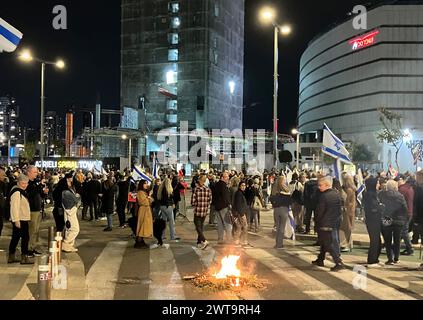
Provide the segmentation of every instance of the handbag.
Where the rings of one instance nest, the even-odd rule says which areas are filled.
[[[382,225],[385,227],[387,227],[392,226],[393,222],[392,216],[386,215],[386,207],[377,197],[378,207],[378,212],[380,213]]]
[[[260,197],[255,196],[254,199],[252,207],[253,209],[259,211],[263,209],[263,207],[259,198]]]

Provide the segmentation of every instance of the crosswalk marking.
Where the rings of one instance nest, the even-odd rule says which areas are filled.
[[[255,259],[269,268],[277,275],[287,281],[293,286],[298,288],[315,299],[319,299],[324,300],[328,299],[335,300],[347,300],[348,298],[340,293],[321,282],[309,276],[292,265],[262,249],[250,249],[245,252],[250,257]]]
[[[119,269],[123,259],[123,256],[128,245],[128,241],[121,241],[108,243],[96,261],[92,266],[86,277],[87,292],[86,299],[91,300],[113,300],[115,291],[116,283],[118,276]]]
[[[151,282],[149,287],[148,300],[176,300],[185,299],[182,280],[177,268],[174,255],[172,250],[162,249],[164,248],[159,248],[150,251],[150,276]]]

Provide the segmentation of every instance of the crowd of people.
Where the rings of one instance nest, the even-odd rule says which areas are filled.
[[[73,172],[40,172],[36,167],[30,166],[22,169],[0,169],[0,236],[4,220],[11,220],[13,228],[9,250],[8,263],[32,264],[34,256],[42,254],[39,238],[39,231],[45,204],[52,200],[54,218],[57,231],[64,232],[63,251],[71,253],[78,251],[74,243],[80,231],[78,213],[82,207],[81,220],[93,221],[107,220],[106,232],[114,231],[113,216],[117,212],[120,228],[131,228],[135,241],[134,248],[141,249],[169,247],[165,242],[168,227],[171,242],[180,241],[175,223],[177,215],[186,216],[189,203],[193,209],[198,248],[205,250],[210,244],[205,235],[204,228],[208,217],[208,224],[217,227],[217,245],[230,245],[247,248],[252,246],[248,240],[248,232],[261,232],[260,214],[273,208],[275,249],[283,249],[291,211],[295,222],[295,232],[303,234],[317,233],[318,239],[315,245],[320,246],[320,254],[313,264],[323,267],[326,253],[331,254],[335,265],[333,272],[345,268],[340,253],[353,250],[353,233],[357,209],[364,210],[365,222],[369,236],[370,244],[367,261],[368,267],[379,267],[382,249],[386,249],[387,265],[399,264],[400,255],[414,255],[413,244],[418,243],[423,234],[423,172],[419,172],[414,176],[408,173],[391,176],[383,172],[376,175],[364,174],[365,191],[361,200],[358,193],[358,178],[343,173],[341,181],[317,172],[305,171],[299,172],[265,171],[261,174],[251,175],[234,171],[196,171],[192,177],[190,186],[184,171],[162,170],[158,179],[134,181],[129,171],[113,170],[102,176],[80,170]],[[21,239],[21,259],[16,258],[16,248]],[[187,191],[191,186],[191,198],[187,199]],[[399,250],[404,240],[404,251]]]

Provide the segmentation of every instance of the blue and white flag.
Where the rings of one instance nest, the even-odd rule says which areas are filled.
[[[358,169],[357,178],[357,200],[360,204],[361,206],[363,197],[363,193],[365,190],[365,186],[363,176],[361,169]]]
[[[290,207],[289,212],[289,214],[288,218],[289,218],[285,226],[285,237],[294,241],[296,240],[295,231],[296,227],[295,220],[292,209]]]
[[[24,35],[18,30],[12,26],[2,19],[0,17],[0,52],[11,52],[15,51]]]
[[[154,154],[153,163],[153,177],[154,179],[158,179],[160,177],[159,174],[160,167],[157,159],[156,154]]]
[[[352,163],[349,157],[349,153],[346,148],[344,144],[329,128],[326,124],[324,124],[323,133],[323,143],[322,152],[334,158],[346,163],[350,164]]]
[[[141,166],[134,166],[133,173],[132,171],[132,176],[131,176],[134,181],[146,180],[147,182],[151,184],[152,183],[152,179],[145,173]]]

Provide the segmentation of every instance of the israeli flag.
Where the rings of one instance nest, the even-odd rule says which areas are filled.
[[[357,178],[357,200],[360,204],[361,206],[363,197],[363,193],[365,190],[365,186],[363,176],[361,169],[358,169]]]
[[[333,173],[334,178],[338,179],[338,180],[343,186],[342,171],[343,171],[342,167],[342,163],[339,158],[335,160],[334,165],[334,175]]]
[[[154,153],[153,164],[153,177],[154,179],[158,179],[159,178],[159,174],[160,166],[159,166],[157,158],[155,154]]]
[[[349,157],[349,153],[346,148],[344,144],[329,128],[326,124],[324,124],[323,133],[323,143],[322,152],[336,159],[338,159],[345,163],[350,164],[352,163]]]
[[[152,183],[152,179],[148,176],[145,173],[141,166],[134,166],[134,168],[132,174],[132,179],[135,181],[145,180],[149,183],[151,184]]]
[[[4,51],[7,52],[11,52],[15,51],[20,42],[23,37],[23,34],[15,28],[2,19],[0,17],[0,53]]]

